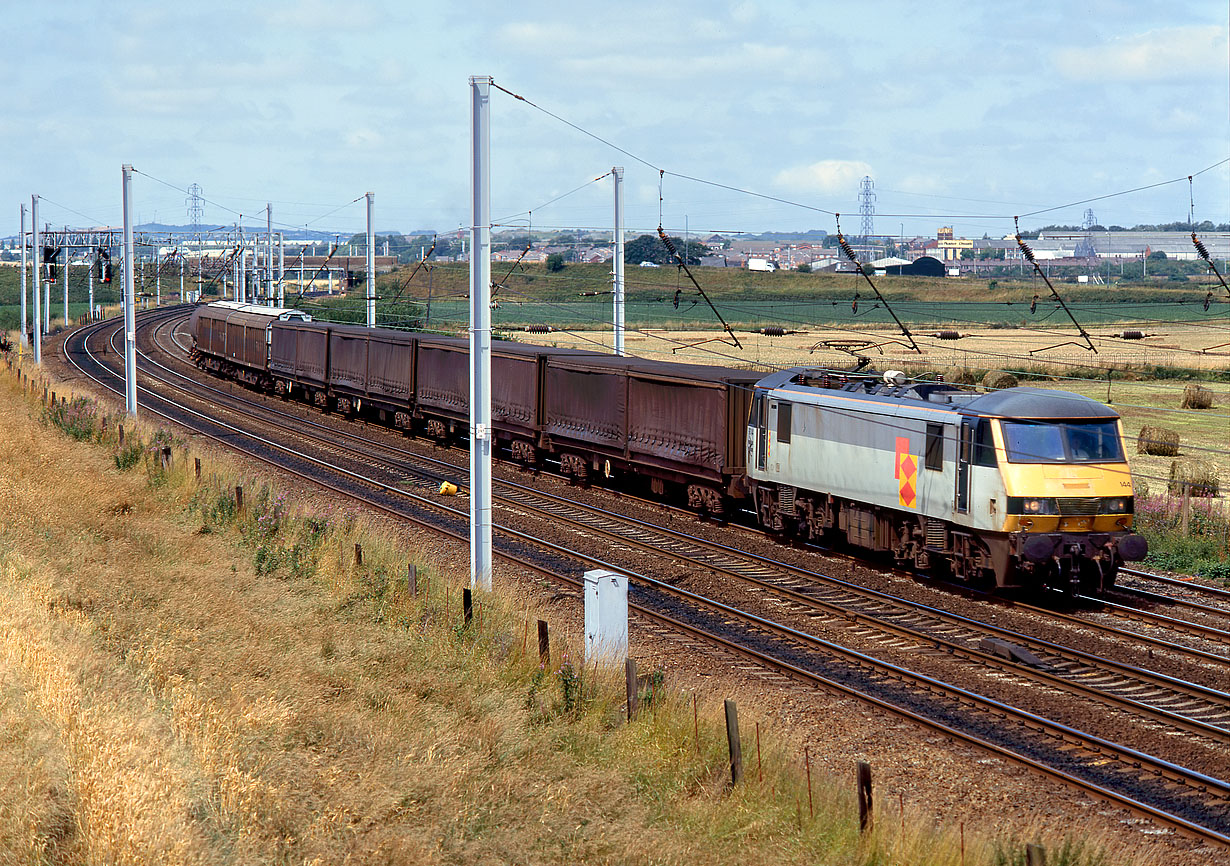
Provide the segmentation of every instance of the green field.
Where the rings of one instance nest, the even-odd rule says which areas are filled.
[[[888,310],[873,299],[860,298],[856,312],[850,299],[752,299],[713,297],[716,312],[730,325],[753,330],[775,324],[795,331],[814,326],[893,326],[893,319]],[[1071,321],[1057,304],[1040,302],[1031,314],[1029,302],[936,301],[903,299],[889,302],[898,319],[913,327],[954,327],[961,329],[994,327],[1071,328]],[[1077,320],[1086,326],[1137,325],[1155,330],[1176,323],[1190,323],[1230,325],[1230,305],[1212,305],[1206,313],[1199,298],[1183,302],[1073,302],[1070,307]],[[537,324],[568,329],[608,329],[612,320],[612,298],[608,297],[564,301],[501,300],[492,311],[493,326],[514,329]],[[714,309],[694,295],[674,306],[673,297],[631,297],[625,304],[626,325],[631,328],[662,328],[677,330],[720,327]],[[429,321],[434,328],[465,327],[469,314],[467,301],[449,300],[432,302]]]

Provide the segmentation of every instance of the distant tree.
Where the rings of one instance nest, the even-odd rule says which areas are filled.
[[[524,250],[530,244],[530,238],[527,234],[523,236],[515,236],[501,237],[498,242],[493,241],[493,249],[509,249]]]
[[[645,234],[625,243],[624,257],[627,264],[637,264],[646,261],[661,265],[677,264],[658,236]],[[684,256],[686,245],[687,264],[691,265],[698,264],[701,257],[710,254],[706,245],[697,241],[689,241],[685,244],[682,238],[671,236],[671,241],[680,256]]]
[[[961,254],[960,256],[961,260],[972,260],[976,258],[976,252],[971,248],[965,248],[961,250]]]
[[[559,253],[549,254],[546,260],[546,268],[548,272],[555,273],[562,272],[565,268],[565,259],[563,255]]]
[[[1165,251],[1157,250],[1150,253],[1149,258],[1152,261],[1165,261],[1168,257]]]
[[[812,273],[812,267],[809,262],[803,262],[797,266],[796,270],[800,273]]]

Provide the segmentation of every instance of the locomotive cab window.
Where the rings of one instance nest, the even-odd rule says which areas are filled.
[[[791,437],[792,415],[792,404],[785,402],[779,402],[777,409],[777,441],[784,444],[789,444]]]
[[[930,470],[943,470],[943,457],[944,425],[928,423],[926,427],[926,437],[924,463],[925,467]]]
[[[974,465],[988,467],[997,467],[997,461],[990,419],[983,418],[978,421],[973,431],[972,454],[972,461]]]
[[[1124,459],[1116,423],[1111,421],[1046,423],[1003,420],[1002,427],[1009,461],[1016,463],[1065,463],[1120,462]]]
[[[760,427],[762,423],[764,395],[760,393],[756,393],[753,397],[749,417],[749,426],[756,427]]]

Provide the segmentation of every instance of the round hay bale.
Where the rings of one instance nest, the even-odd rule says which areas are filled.
[[[993,370],[987,372],[983,379],[983,386],[990,390],[998,390],[1015,387],[1019,384],[1017,378],[1010,373],[1003,371],[997,371]]]
[[[1138,453],[1157,456],[1177,456],[1179,452],[1180,437],[1178,432],[1166,428],[1144,425],[1138,435],[1137,448]]]
[[[1185,385],[1181,408],[1186,409],[1210,409],[1213,405],[1213,391],[1196,383],[1190,383]]]
[[[1168,483],[1168,492],[1172,495],[1181,496],[1185,494],[1194,497],[1216,497],[1219,492],[1219,482],[1215,468],[1209,462],[1202,460],[1171,461]]]
[[[977,381],[974,373],[967,369],[962,369],[952,376],[949,381],[955,384],[966,385],[970,386],[975,385]]]

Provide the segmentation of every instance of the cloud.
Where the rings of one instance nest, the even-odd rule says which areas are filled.
[[[864,176],[873,175],[871,166],[863,161],[823,160],[812,164],[784,169],[775,176],[774,182],[776,186],[798,192],[807,192],[853,196],[857,194],[859,183]]]
[[[1165,82],[1207,76],[1211,70],[1223,69],[1227,51],[1227,34],[1224,28],[1216,26],[1194,26],[1152,30],[1138,35],[1113,39],[1102,45],[1065,48],[1055,53],[1056,68],[1069,78],[1082,81],[1131,82]]]

